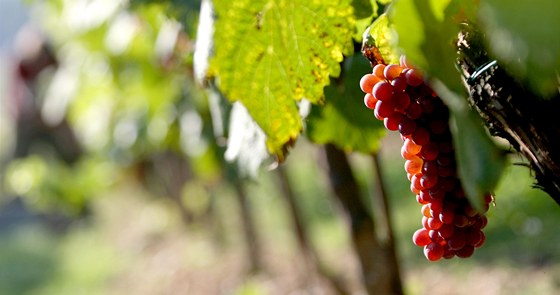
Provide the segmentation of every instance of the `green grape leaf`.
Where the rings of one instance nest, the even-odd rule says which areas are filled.
[[[360,78],[365,74],[372,71],[367,59],[361,56],[354,56],[349,58],[345,61],[344,76],[335,83],[330,85],[325,89],[326,97],[326,105],[323,107],[314,107],[311,112],[308,118],[307,135],[313,142],[321,144],[331,143],[347,151],[356,151],[366,153],[370,153],[374,152],[378,149],[380,140],[385,134],[385,130],[383,124],[374,117],[372,111],[366,108],[363,102],[364,93],[360,91],[359,84]]]
[[[495,145],[487,133],[480,118],[464,103],[461,108],[452,112],[452,125],[453,137],[460,179],[469,200],[473,206],[478,209],[482,208],[484,200],[484,194],[493,192],[501,176],[506,165],[506,160],[505,153]],[[448,89],[439,81],[434,81],[433,86],[435,90],[441,97],[457,96]],[[454,97],[453,101],[465,101],[459,97]]]
[[[338,76],[343,55],[353,52],[352,35],[355,29],[353,10],[350,1],[301,1],[282,0],[278,1],[264,0],[255,1],[245,0],[233,1],[219,0],[215,2],[216,18],[214,39],[215,53],[210,66],[210,74],[217,77],[220,89],[232,101],[241,101],[267,137],[267,149],[281,161],[285,158],[286,147],[294,141],[302,130],[302,121],[295,101],[305,98],[313,103],[322,103],[324,99],[324,87],[329,84],[329,76]]]
[[[395,49],[395,37],[393,29],[386,14],[382,14],[373,22],[369,28],[364,34],[368,34],[368,42],[373,42],[373,44],[379,51],[384,60],[388,64],[399,64],[399,57]]]
[[[374,0],[356,0],[352,2],[354,10],[354,15],[356,19],[356,30],[353,37],[357,42],[362,42],[362,34],[371,23],[374,18],[378,16],[378,3]]]
[[[455,114],[454,119],[460,132],[455,132],[454,141],[455,141],[457,161],[461,164],[458,166],[460,178],[468,198],[475,208],[481,209],[484,204],[484,195],[494,190],[501,176],[506,164],[505,154],[500,150],[496,148],[495,144],[491,141],[479,119],[473,111],[463,112],[464,113]]]
[[[544,97],[548,97],[558,92],[559,81],[560,57],[560,1],[554,0],[535,0],[515,1],[515,4],[506,0],[490,0],[481,2],[480,11],[481,22],[485,31],[490,51],[506,66],[506,70],[528,84],[533,91]]]
[[[412,63],[426,72],[431,76],[439,79],[453,91],[459,93],[464,92],[458,72],[455,67],[456,53],[454,42],[460,29],[458,21],[453,17],[458,11],[457,1],[449,1],[433,0],[427,1],[415,0],[413,1],[396,1],[391,7],[389,16],[398,36],[398,46]]]
[[[377,16],[377,12],[378,8],[377,2],[374,0],[355,0],[351,2],[354,9],[354,14],[356,18],[356,19],[360,19],[369,18]]]

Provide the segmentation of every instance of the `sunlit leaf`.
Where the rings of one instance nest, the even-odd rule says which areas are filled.
[[[349,151],[357,151],[365,153],[372,153],[378,149],[380,139],[384,136],[385,132],[384,125],[373,116],[373,111],[366,108],[363,102],[364,93],[359,89],[359,81],[361,76],[371,71],[371,67],[366,58],[359,56],[354,56],[345,61],[345,69],[342,81],[329,85],[326,89],[326,105],[323,107],[314,107],[309,117],[307,128],[307,134],[312,141],[322,144],[330,143],[334,144],[340,148]]]
[[[215,0],[217,19],[215,25],[215,56],[211,62],[211,70],[218,78],[220,88],[231,101],[241,101],[267,136],[267,149],[281,159],[284,159],[286,144],[295,140],[301,131],[302,123],[295,101],[305,98],[314,103],[320,103],[324,100],[323,89],[329,82],[329,76],[338,76],[343,55],[351,53],[353,49],[351,37],[354,29],[353,11],[349,1],[269,1],[265,0],[255,1],[244,0],[236,1]]]
[[[379,51],[385,63],[389,64],[390,63],[398,64],[399,60],[399,57],[395,49],[395,35],[393,29],[390,24],[389,19],[386,14],[382,14],[373,22],[366,33],[369,34],[370,41],[368,42],[373,42],[373,44]]]

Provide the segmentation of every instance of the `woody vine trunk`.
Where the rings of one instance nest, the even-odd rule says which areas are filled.
[[[524,155],[529,161],[537,182],[535,185],[546,192],[560,205],[560,127],[557,123],[558,110],[560,110],[560,95],[550,98],[540,98],[509,75],[501,64],[492,59],[484,49],[483,36],[473,25],[466,24],[457,41],[459,57],[458,61],[469,93],[469,101],[482,118],[492,135],[504,138],[518,151]]]

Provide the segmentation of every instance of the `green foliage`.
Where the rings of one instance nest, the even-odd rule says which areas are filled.
[[[550,96],[558,93],[560,61],[560,2],[555,0],[516,1],[514,6],[509,0],[489,0],[481,2],[480,12],[481,22],[487,34],[487,42],[491,51],[498,60],[506,65],[506,69],[514,75],[529,84],[534,91],[544,97]]]
[[[27,225],[16,230],[8,231],[4,230],[0,231],[0,237],[3,241],[0,245],[0,294],[37,294],[34,291],[52,280],[59,269],[54,251],[57,244],[57,240],[52,234],[41,227],[31,225]]]
[[[386,14],[382,14],[373,22],[366,33],[368,34],[368,42],[372,42],[374,46],[378,49],[382,56],[386,64],[392,63],[397,64],[399,63],[399,56],[394,48],[396,43],[395,36],[394,32],[389,19]]]
[[[329,84],[329,76],[338,76],[340,72],[340,63],[343,59],[343,54],[351,54],[352,50],[351,36],[354,31],[354,20],[352,7],[348,1],[248,1],[223,1],[215,1],[217,20],[215,26],[215,56],[211,62],[211,72],[219,78],[219,87],[231,101],[241,101],[267,136],[267,149],[281,160],[285,157],[286,144],[293,142],[301,131],[303,125],[295,102],[305,98],[313,103],[322,103],[324,99],[323,88]]]
[[[205,97],[195,87],[189,76],[187,60],[192,53],[192,49],[180,23],[170,17],[170,3],[135,4],[132,8],[117,1],[108,3],[105,10],[96,10],[85,14],[86,6],[73,6],[72,2],[46,1],[42,7],[44,13],[38,21],[43,27],[53,48],[57,53],[58,67],[44,95],[44,115],[49,123],[54,125],[64,120],[70,124],[84,152],[77,165],[68,166],[47,153],[40,147],[32,149],[35,155],[13,162],[10,168],[10,186],[16,194],[26,196],[30,204],[39,209],[58,208],[68,213],[78,213],[86,207],[88,202],[103,189],[109,178],[120,173],[122,169],[143,161],[162,151],[182,151],[188,156],[205,158],[194,162],[194,172],[203,174],[203,179],[212,179],[217,170],[206,138],[211,127],[201,116],[208,116]],[[66,12],[71,9],[76,9],[75,15]],[[194,7],[190,6],[184,11],[194,11]]]
[[[363,74],[371,71],[371,67],[365,58],[361,56],[355,56],[349,58],[345,61],[343,75],[325,89],[326,97],[326,105],[321,107],[314,106],[310,114],[307,127],[307,134],[312,141],[322,144],[331,143],[347,151],[356,151],[366,153],[373,153],[378,149],[380,140],[385,134],[385,130],[383,124],[374,118],[372,111],[367,109],[363,103],[363,99],[364,95],[358,87],[355,87]]]
[[[353,0],[352,3],[354,14],[356,19],[359,19],[357,20],[368,18],[371,23],[371,18],[377,16],[378,14],[378,6],[376,1],[374,0]]]
[[[11,193],[27,196],[26,201],[31,208],[40,211],[55,211],[71,215],[78,215],[84,212],[90,199],[104,191],[114,179],[114,168],[110,163],[95,159],[85,159],[70,167],[56,160],[51,160],[35,155],[13,161],[7,169],[6,178],[6,186]]]
[[[560,7],[556,1],[521,2],[518,6],[499,0],[482,1],[480,12],[476,1],[466,0],[395,1],[383,0],[294,1],[246,0],[234,1],[216,0],[215,47],[210,72],[223,94],[249,111],[243,122],[255,120],[258,126],[241,124],[235,128],[229,125],[229,147],[238,146],[243,151],[233,156],[243,166],[261,167],[267,151],[284,160],[288,146],[294,142],[304,127],[299,108],[303,98],[314,105],[306,123],[307,135],[316,143],[332,143],[346,150],[370,153],[376,151],[384,131],[381,125],[363,105],[358,84],[360,77],[372,69],[361,56],[343,58],[353,53],[353,40],[360,40],[364,29],[374,20],[369,33],[387,62],[396,64],[399,54],[405,53],[415,65],[425,71],[430,83],[451,108],[456,128],[454,134],[458,148],[459,168],[469,196],[476,206],[482,193],[493,189],[504,166],[503,155],[490,140],[479,121],[468,109],[460,76],[455,67],[456,54],[454,44],[461,19],[476,21],[479,15],[487,34],[490,50],[517,76],[526,79],[541,93],[547,93],[557,85],[557,70],[560,63],[557,17]],[[117,1],[109,3],[99,14],[69,13],[70,1],[45,1],[45,29],[52,39],[60,61],[58,71],[45,98],[46,103],[62,101],[59,120],[68,119],[89,157],[71,169],[44,155],[14,162],[8,174],[10,187],[17,193],[59,201],[55,196],[64,195],[67,203],[82,207],[89,196],[83,192],[97,192],[96,181],[110,174],[102,164],[109,160],[121,164],[130,164],[164,150],[180,151],[195,159],[191,162],[194,173],[209,182],[217,181],[223,152],[214,145],[209,131],[211,123],[204,95],[196,90],[189,71],[192,49],[188,33],[194,31],[199,1],[171,0],[161,1],[133,0],[130,7]],[[262,132],[266,138],[266,148],[261,148]],[[377,17],[388,6],[390,12]],[[72,8],[86,10],[86,5]]]
[[[374,0],[356,0],[351,2],[354,8],[354,13],[356,20],[356,31],[354,35],[354,39],[358,42],[361,42],[362,38],[362,34],[365,30],[378,15],[378,3]]]
[[[467,196],[472,204],[478,209],[482,209],[484,204],[482,196],[489,192],[493,192],[499,181],[506,164],[505,153],[496,147],[494,143],[490,140],[485,130],[480,121],[473,112],[464,112],[455,114],[454,118],[457,126],[461,126],[461,132],[454,132],[454,142],[457,152],[459,175]]]
[[[415,1],[398,1],[394,3],[389,12],[390,19],[394,26],[395,30],[398,35],[398,46],[414,65],[425,71],[430,75],[439,79],[455,92],[459,93],[463,92],[458,73],[455,67],[456,53],[454,42],[459,31],[459,22],[453,18],[453,12],[448,11],[448,1],[433,0],[429,1],[429,5],[424,1],[413,0]]]

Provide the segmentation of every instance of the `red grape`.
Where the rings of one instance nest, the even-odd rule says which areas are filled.
[[[419,70],[413,68],[403,55],[399,64],[379,64],[373,67],[372,74],[365,74],[360,83],[361,90],[365,92],[364,103],[368,109],[372,109],[375,117],[383,122],[388,130],[399,132],[402,140],[401,155],[405,160],[404,168],[410,181],[410,190],[415,194],[417,202],[421,204],[422,228],[415,232],[411,240],[418,246],[423,247],[426,258],[432,262],[443,258],[449,259],[455,256],[465,258],[473,255],[474,249],[483,245],[486,237],[481,230],[486,226],[488,220],[484,214],[493,200],[492,194],[484,194],[484,207],[479,211],[475,210],[465,197],[465,192],[458,177],[451,131],[449,127],[449,111],[443,102],[432,89],[426,84]]]
[[[366,93],[364,97],[364,104],[365,104],[367,108],[371,109],[375,109],[375,106],[378,100],[370,93]]]
[[[381,79],[372,74],[367,74],[363,76],[360,81],[360,86],[361,90],[365,93],[371,93],[373,88]]]
[[[442,258],[444,250],[444,249],[440,244],[432,242],[424,247],[424,254],[429,261],[436,261]]]
[[[386,81],[382,81],[374,85],[372,91],[373,92],[371,92],[376,99],[382,101],[387,101],[392,99],[393,93],[393,86],[387,82]]]

